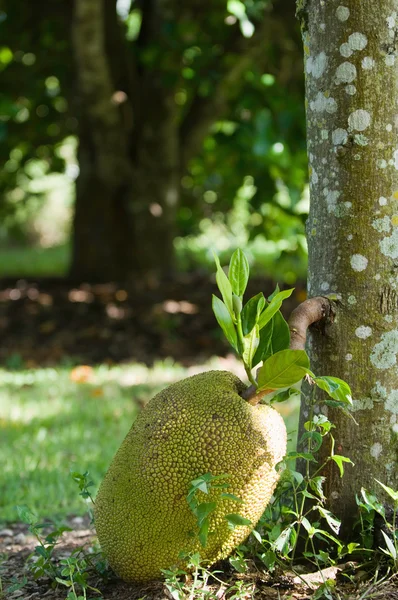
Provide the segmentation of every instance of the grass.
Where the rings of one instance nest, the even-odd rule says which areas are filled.
[[[71,256],[71,244],[50,247],[0,247],[0,278],[9,277],[62,277],[67,275]],[[259,274],[267,273],[267,277],[292,285],[298,278],[305,279],[306,275],[306,253],[301,244],[300,248],[295,246],[296,241],[289,243],[284,240],[276,242],[257,239],[253,241],[242,241],[241,245],[245,250],[250,258],[253,272]],[[192,236],[185,238],[179,238],[175,240],[176,262],[178,270],[188,272],[196,268],[206,269],[211,274],[214,270],[214,262],[212,250],[217,251],[223,264],[227,264],[232,251],[237,247],[231,241],[225,238],[224,245],[219,242],[226,235],[215,226],[211,236]]]
[[[0,465],[0,523],[18,521],[15,505],[26,504],[38,515],[39,519],[47,518],[60,519],[72,514],[79,515],[85,513],[85,506],[70,475],[70,470],[82,472],[88,470],[97,488],[113,456],[129,429],[141,406],[157,392],[171,382],[193,373],[167,359],[151,368],[138,364],[111,367],[101,366],[92,369],[88,367],[45,369],[0,370]],[[296,405],[281,405],[289,430],[296,428],[297,416]],[[216,368],[226,368],[216,359],[212,359],[203,369]]]
[[[31,248],[24,247],[16,248],[0,248],[0,277],[36,277],[59,276],[65,276],[68,270],[71,250],[69,245],[63,245],[46,248],[37,247]]]

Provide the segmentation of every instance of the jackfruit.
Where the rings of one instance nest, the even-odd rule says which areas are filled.
[[[286,453],[286,428],[280,415],[268,405],[251,406],[239,395],[246,387],[235,375],[222,371],[211,371],[190,377],[170,386],[155,396],[138,416],[114,458],[97,495],[94,512],[97,534],[104,553],[115,572],[126,581],[143,582],[161,577],[161,570],[175,566],[182,566],[180,552],[198,552],[209,565],[228,556],[235,547],[246,538],[259,519],[270,499],[278,478],[275,466]],[[187,495],[191,481],[206,473],[229,476],[227,493],[240,499],[220,499],[220,490],[212,489],[206,497],[201,491],[201,502],[217,501],[216,508],[210,516],[210,532],[206,546],[202,548],[197,536],[197,522],[187,502]],[[224,515],[238,514],[251,521],[252,526],[237,526],[232,531]]]

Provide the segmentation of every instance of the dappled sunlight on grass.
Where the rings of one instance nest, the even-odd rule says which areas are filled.
[[[229,356],[225,358],[214,358],[199,367],[184,368],[170,359],[156,363],[151,369],[138,363],[113,366],[31,369],[13,371],[0,369],[0,463],[2,467],[0,474],[0,522],[17,520],[15,505],[26,504],[42,518],[62,518],[69,514],[82,514],[86,508],[70,475],[71,470],[82,472],[88,470],[96,486],[98,486],[111,460],[139,411],[153,395],[172,382],[208,369],[224,369],[234,372],[244,380],[243,369],[235,357]],[[278,407],[287,421],[288,431],[295,427],[296,411],[295,406],[282,405]]]
[[[37,247],[33,248],[29,247],[13,248],[0,248],[0,277],[33,277],[62,276],[66,275],[69,265],[71,249],[69,243],[61,246],[55,246],[48,248]]]

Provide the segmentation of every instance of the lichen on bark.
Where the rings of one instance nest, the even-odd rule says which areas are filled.
[[[296,16],[299,20],[302,33],[303,33],[307,30],[308,26],[308,13],[307,0],[297,0],[296,7]]]
[[[327,492],[332,509],[345,519],[351,518],[355,510],[355,495],[362,486],[375,489],[374,477],[397,489],[398,485],[397,457],[398,373],[397,363],[398,343],[397,267],[398,245],[398,112],[395,98],[398,81],[398,71],[394,66],[397,56],[398,22],[398,1],[381,0],[376,11],[371,3],[359,3],[354,0],[308,0],[304,3],[308,16],[308,27],[303,30],[306,84],[306,107],[311,206],[307,227],[309,250],[309,270],[308,287],[310,296],[338,292],[342,306],[327,337],[315,332],[310,336],[309,349],[314,371],[320,374],[332,374],[348,381],[352,388],[357,426],[333,410],[330,419],[336,423],[336,447],[339,453],[350,457],[357,466],[347,468],[343,480],[330,464]],[[306,419],[304,406],[300,420]]]

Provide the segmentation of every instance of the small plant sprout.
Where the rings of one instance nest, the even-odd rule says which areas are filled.
[[[224,475],[214,476],[209,472],[192,481],[190,485],[187,497],[187,501],[190,508],[197,520],[197,535],[202,547],[206,547],[208,538],[212,533],[210,529],[210,520],[211,514],[217,509],[217,503],[226,500],[232,500],[236,502],[242,503],[243,501],[234,495],[224,491],[229,485],[226,481],[230,475]],[[251,521],[238,514],[232,513],[224,516],[230,528],[234,528],[238,526],[244,526],[251,525]],[[209,502],[200,502],[198,498],[198,493],[209,494],[211,490],[219,490],[219,496],[215,501]]]
[[[88,471],[84,472],[83,474],[75,471],[71,471],[71,476],[78,486],[80,491],[79,495],[87,502],[91,503],[88,509],[89,515],[90,515],[91,523],[94,521],[92,507],[95,503],[90,491],[89,488],[93,486],[94,482],[90,479]]]
[[[92,600],[92,596],[87,595],[91,592],[96,593],[95,599],[100,600],[100,591],[88,583],[90,574],[95,573],[106,580],[108,575],[106,565],[101,554],[91,554],[81,547],[75,548],[68,557],[59,559],[55,556],[55,550],[64,532],[72,531],[69,527],[61,526],[51,530],[51,523],[39,523],[35,514],[26,506],[16,506],[20,520],[28,525],[28,529],[35,537],[38,544],[30,556],[29,568],[35,580],[45,577],[50,579],[52,587],[65,586],[68,590],[66,600]],[[88,488],[94,484],[89,478],[89,472],[82,473],[72,472],[73,479],[78,483],[81,496],[85,499],[89,498],[92,502],[92,498]]]

